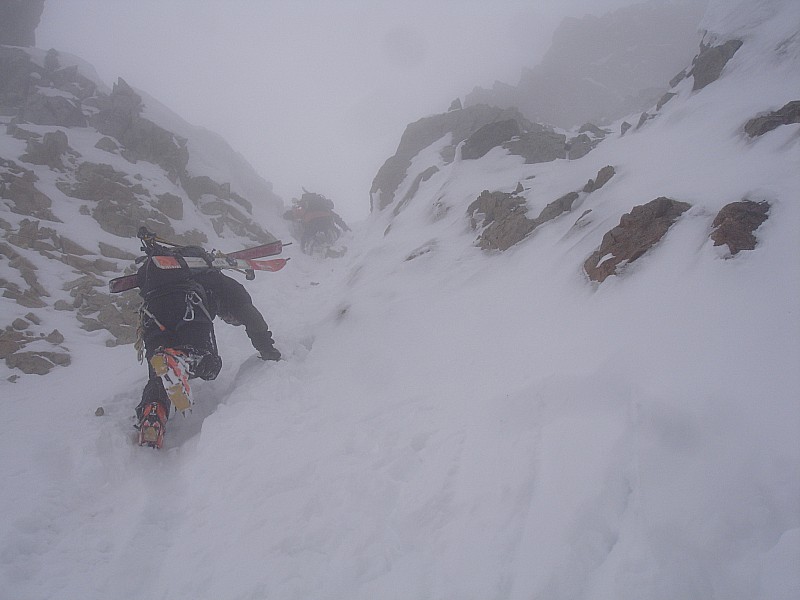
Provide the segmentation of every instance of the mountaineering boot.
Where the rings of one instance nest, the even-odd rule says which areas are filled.
[[[150,364],[154,371],[162,380],[166,393],[176,410],[182,413],[191,407],[192,402],[188,380],[189,374],[189,363],[188,358],[183,352],[170,348],[165,348],[155,353],[150,359]]]
[[[158,402],[151,402],[143,407],[137,428],[139,431],[139,446],[147,446],[158,449],[162,448],[167,416],[165,406]]]

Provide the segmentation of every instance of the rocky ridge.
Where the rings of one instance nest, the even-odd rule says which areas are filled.
[[[605,141],[646,132],[678,103],[703,93],[724,76],[729,64],[747,44],[745,39],[719,37],[707,32],[692,62],[669,81],[667,92],[636,118],[628,116],[604,128],[588,123],[568,133],[530,122],[519,113],[483,105],[462,107],[455,101],[446,114],[425,118],[409,126],[395,156],[388,160],[374,181],[373,212],[393,206],[390,218],[397,219],[402,210],[431,192],[425,182],[442,191],[449,187],[448,174],[459,162],[487,161],[486,173],[512,168],[523,156],[525,165],[565,160],[578,166],[584,157]],[[615,177],[620,167],[606,165],[581,188],[544,198],[537,188],[536,175],[528,175],[525,182],[517,180],[514,192],[506,188],[485,189],[473,196],[465,211],[470,229],[479,232],[475,244],[486,251],[505,251],[521,243],[548,224],[574,214],[567,236],[586,235],[580,232],[598,227],[594,212],[615,197]],[[642,204],[630,203],[631,208],[619,216],[619,223],[604,233],[592,253],[583,260],[582,271],[589,280],[599,285],[612,275],[623,276],[630,265],[658,246],[685,213],[694,218],[706,215],[709,209],[700,204],[691,211],[697,200],[662,196]],[[731,198],[709,218],[707,235],[714,245],[728,248],[723,259],[757,247],[760,239],[758,231],[771,214],[772,200],[763,197],[754,200],[746,198]],[[762,112],[734,126],[734,135],[757,138],[799,122],[798,100],[774,107],[767,104]],[[433,223],[454,207],[446,192],[436,192],[428,213]],[[434,252],[439,245],[434,239],[407,255],[413,258]],[[519,147],[532,143],[541,145],[539,151],[526,155]],[[791,38],[778,45],[774,52],[784,57]],[[442,134],[451,133],[438,153],[431,153],[430,148],[440,148]],[[544,164],[534,171],[516,169],[520,172],[546,173]],[[405,191],[400,200],[394,199],[395,190]],[[487,122],[474,118],[477,110]],[[456,123],[460,127],[458,135],[452,135]],[[391,224],[383,235],[391,233]]]

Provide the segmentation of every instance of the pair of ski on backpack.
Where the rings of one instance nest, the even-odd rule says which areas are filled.
[[[218,253],[209,254],[210,262],[201,257],[165,255],[166,256],[153,255],[149,257],[158,268],[167,270],[184,268],[195,269],[229,269],[243,272],[248,280],[254,279],[256,271],[264,271],[275,272],[283,268],[290,259],[282,258],[259,260],[264,257],[273,256],[281,253],[283,246],[287,245],[279,240],[271,243],[226,254]],[[115,278],[109,281],[109,291],[114,294],[137,288],[138,286],[136,273]]]

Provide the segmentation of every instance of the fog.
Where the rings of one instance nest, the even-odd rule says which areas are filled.
[[[370,185],[380,165],[393,154],[407,123],[447,109],[451,101],[478,86],[490,87],[495,80],[517,84],[522,67],[535,65],[548,47],[553,31],[564,16],[598,15],[633,2],[629,0],[408,0],[401,2],[355,0],[325,1],[217,0],[48,0],[37,33],[37,46],[78,55],[94,65],[102,80],[110,86],[118,77],[153,96],[188,121],[221,134],[287,201],[299,195],[303,186],[331,197],[346,220],[359,220],[368,214]]]

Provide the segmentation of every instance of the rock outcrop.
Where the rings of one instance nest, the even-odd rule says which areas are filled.
[[[532,124],[528,131],[524,131],[501,146],[511,154],[523,157],[526,164],[533,164],[552,161],[558,159],[563,159],[567,157],[567,149],[566,136],[556,132],[550,128],[536,124]]]
[[[745,133],[750,137],[757,137],[769,132],[783,125],[787,125],[796,123],[800,123],[800,101],[793,101],[788,103],[778,110],[754,118],[747,122],[744,127]]]
[[[478,198],[469,205],[467,212],[472,230],[483,230],[476,243],[482,248],[489,250],[505,250],[525,239],[537,228],[572,210],[581,196],[598,190],[612,178],[615,172],[614,167],[606,166],[598,172],[597,178],[588,182],[581,192],[576,191],[567,193],[545,206],[536,218],[531,219],[527,215],[528,208],[525,198],[519,195],[525,190],[520,184],[513,194],[484,190]]]
[[[478,198],[470,204],[467,211],[473,229],[483,229],[477,243],[482,248],[488,250],[492,249],[506,250],[528,236],[533,229],[533,223],[526,215],[527,208],[525,199],[514,194],[484,190]]]
[[[395,155],[386,161],[374,179],[370,194],[372,211],[382,210],[394,202],[397,189],[407,176],[412,159],[424,149],[449,134],[450,142],[440,151],[440,157],[444,164],[449,164],[455,159],[457,146],[463,142],[461,149],[461,159],[466,160],[479,159],[487,154],[492,148],[501,147],[511,154],[522,156],[528,164],[546,162],[566,157],[565,135],[554,132],[552,128],[532,123],[520,115],[516,109],[502,109],[486,105],[478,105],[421,119],[407,127]]]
[[[713,230],[710,236],[714,242],[714,246],[727,245],[731,254],[734,255],[743,250],[754,250],[758,241],[753,233],[767,220],[769,212],[769,205],[766,201],[758,202],[747,200],[731,203],[723,207],[716,216],[712,224]]]
[[[611,180],[611,178],[617,173],[614,167],[609,165],[604,167],[598,171],[598,173],[595,179],[590,179],[584,187],[582,191],[588,193],[590,193],[598,190]]]
[[[515,137],[519,136],[522,132],[521,128],[517,120],[513,119],[507,119],[485,125],[472,134],[464,143],[461,149],[461,155],[463,160],[476,159],[481,158],[493,148],[499,146]]]
[[[91,119],[91,124],[101,133],[117,140],[126,148],[134,160],[143,160],[157,164],[163,168],[171,179],[175,180],[184,173],[189,159],[189,153],[186,146],[187,140],[179,137],[141,116],[143,108],[142,99],[121,77],[114,86],[111,95],[97,98],[95,104],[99,110]]]
[[[79,153],[69,147],[67,135],[61,130],[45,133],[40,142],[37,136],[28,140],[27,149],[26,154],[22,155],[19,159],[25,162],[37,165],[44,165],[57,170],[65,170],[65,165],[63,159],[64,155],[69,155],[74,158],[80,157]]]
[[[532,125],[514,109],[502,109],[486,105],[478,105],[423,118],[407,126],[398,146],[396,153],[383,164],[373,181],[370,193],[372,211],[382,210],[390,205],[394,200],[397,189],[405,178],[412,159],[421,151],[449,134],[450,141],[440,154],[446,165],[454,160],[456,147],[486,125],[509,120],[516,121],[521,131],[526,130]]]
[[[592,281],[601,282],[611,275],[617,274],[622,266],[634,262],[659,242],[680,215],[690,208],[690,204],[664,197],[660,197],[648,203],[634,207],[631,212],[622,216],[619,224],[604,235],[600,247],[584,262],[584,270]]]
[[[697,91],[705,87],[719,78],[725,66],[742,45],[743,41],[734,39],[715,46],[703,44],[700,52],[694,60],[692,69],[689,75],[694,77],[693,91]]]

